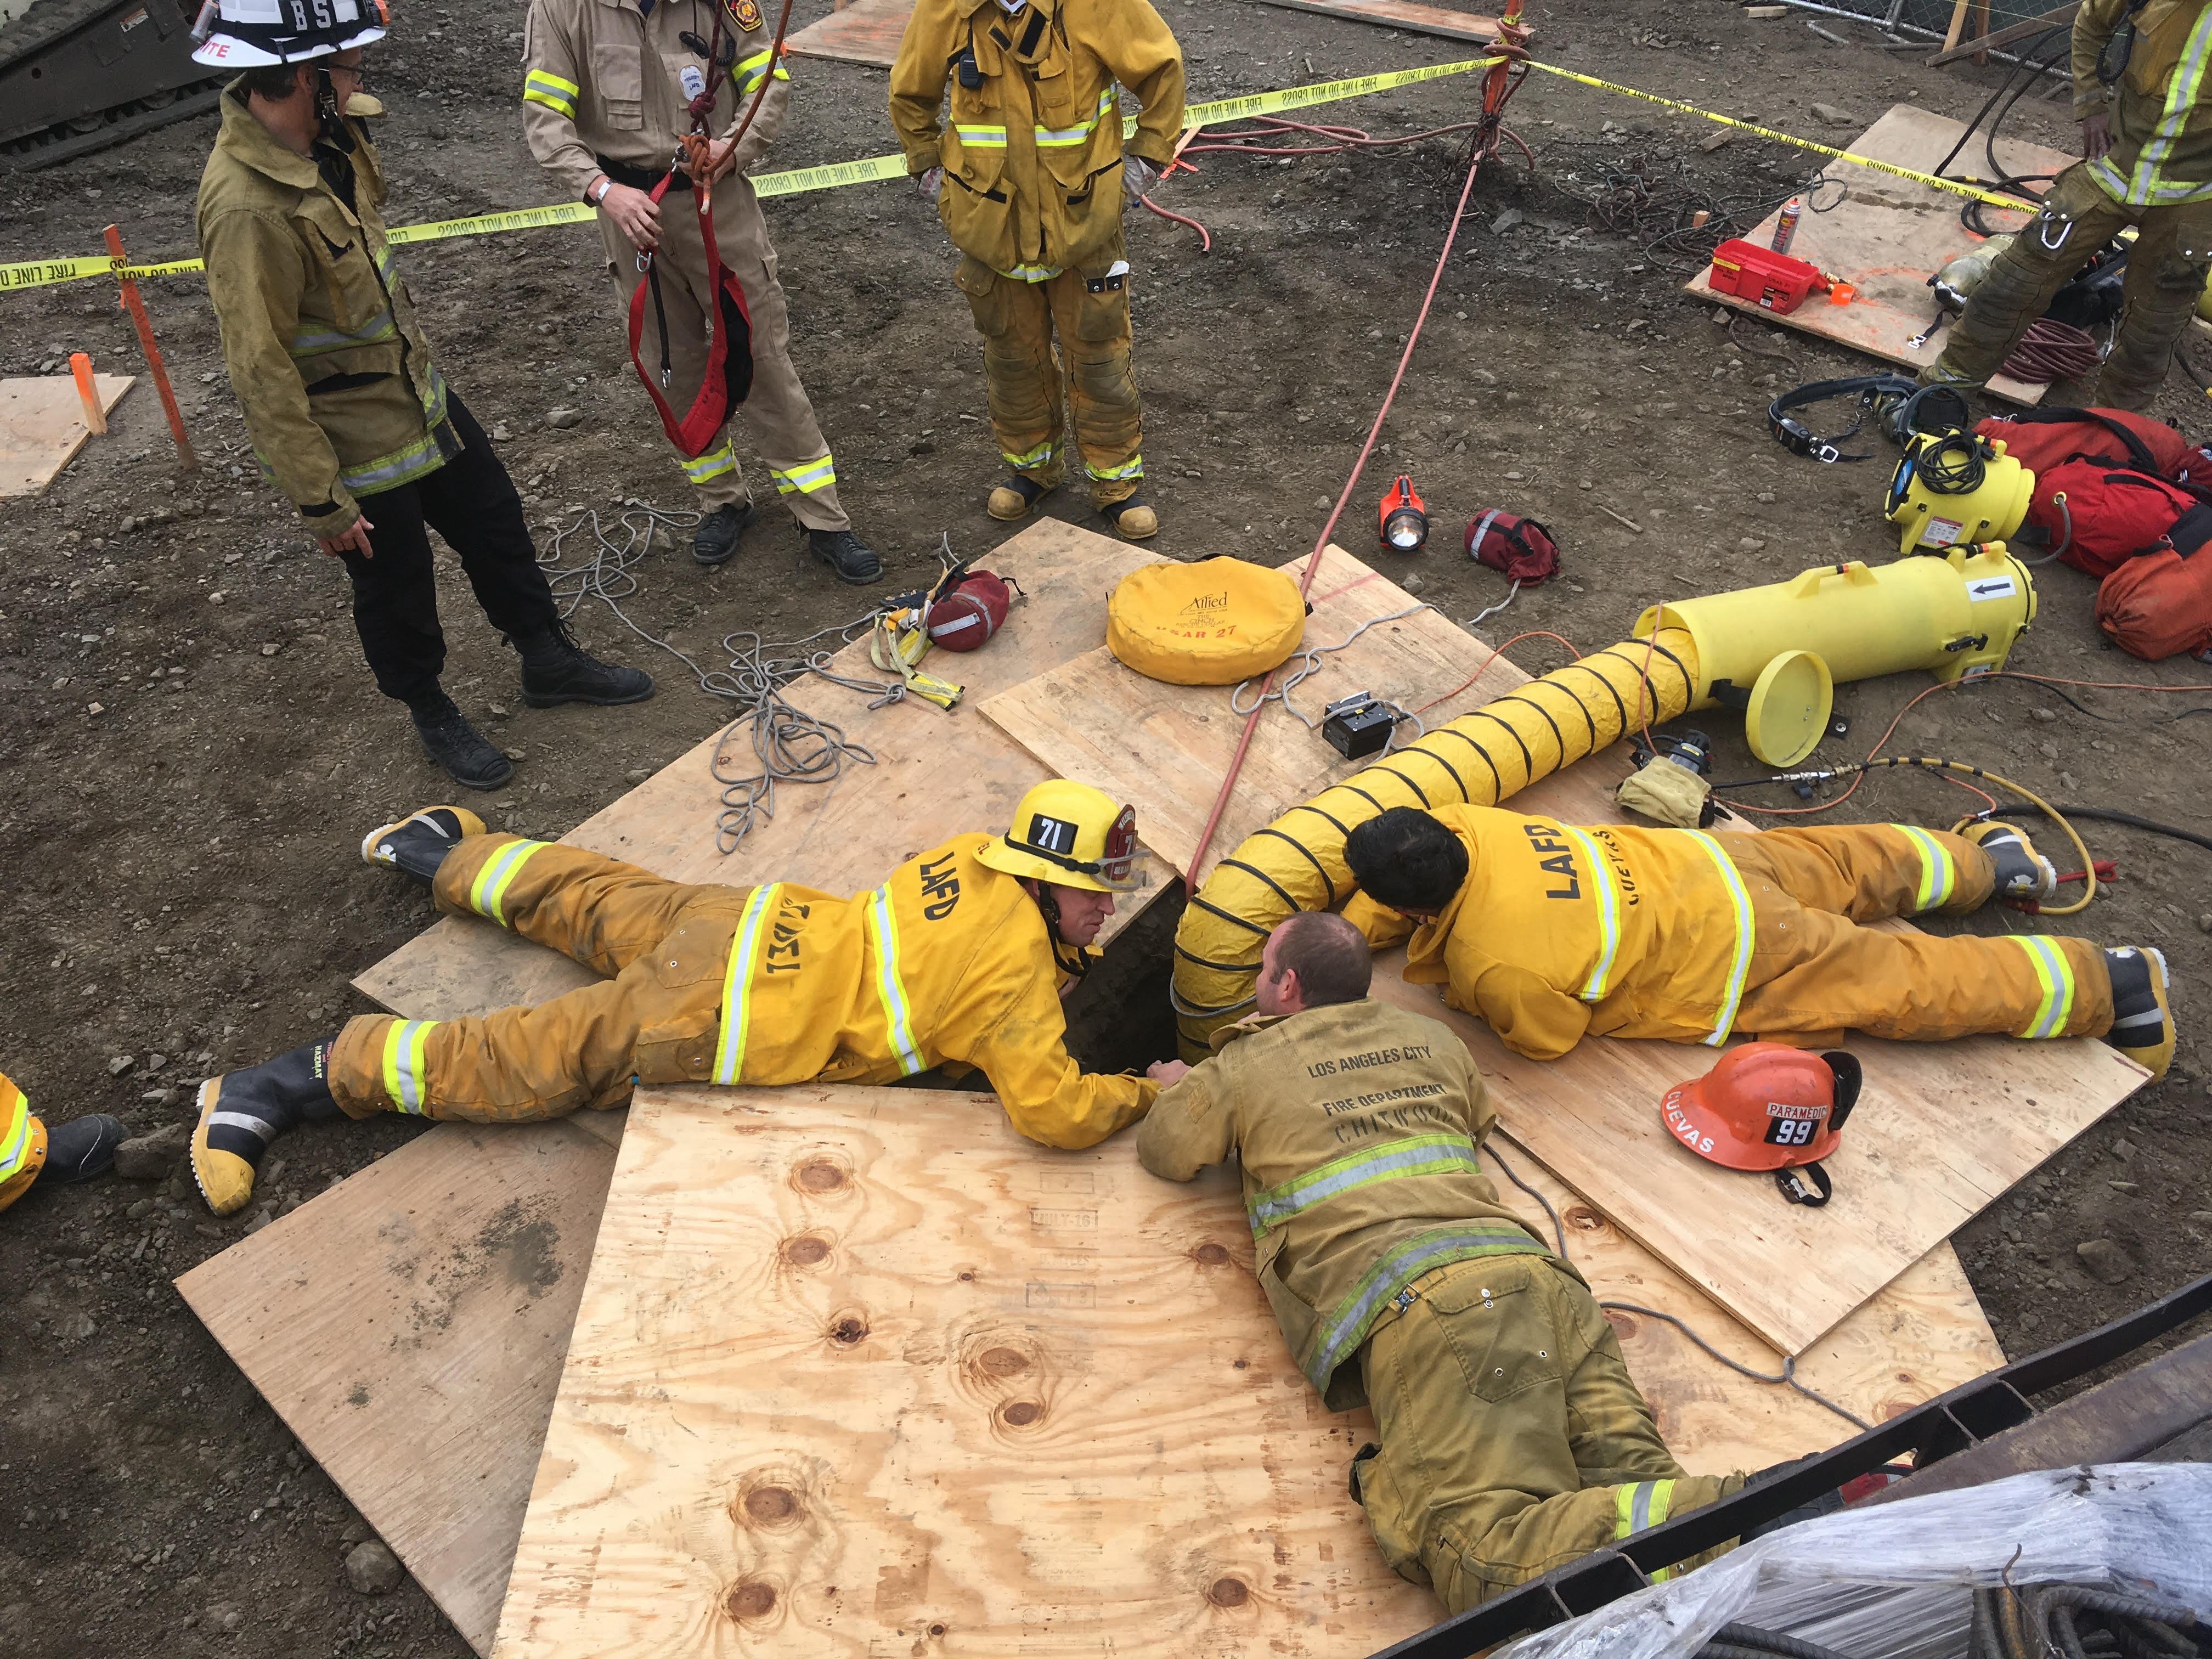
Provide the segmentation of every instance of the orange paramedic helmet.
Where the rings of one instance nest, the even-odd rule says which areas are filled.
[[[1857,1058],[1843,1050],[1816,1054],[1776,1042],[1752,1042],[1729,1051],[1707,1074],[1670,1089],[1662,1102],[1662,1116],[1670,1133],[1692,1152],[1726,1167],[1749,1171],[1778,1171],[1811,1164],[1832,1153],[1861,1088],[1862,1073]]]

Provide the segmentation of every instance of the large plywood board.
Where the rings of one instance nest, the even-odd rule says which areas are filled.
[[[1415,3],[1411,0],[1266,0],[1267,3],[1364,22],[1398,30],[1488,45],[1498,38],[1498,21],[1495,17]]]
[[[872,710],[867,696],[816,678],[793,687],[790,699],[875,752],[875,765],[851,765],[833,782],[780,789],[774,817],[758,825],[726,857],[714,834],[721,793],[711,773],[717,738],[709,738],[561,838],[680,881],[744,884],[781,879],[842,895],[875,884],[896,864],[962,831],[1003,829],[1022,793],[1049,774],[978,713],[977,703],[1103,641],[1106,598],[1119,578],[1151,559],[1119,541],[1048,519],[1016,535],[980,562],[1019,580],[1029,597],[1016,603],[1000,632],[979,653],[933,656],[930,670],[968,687],[967,702],[949,714],[916,698]],[[446,918],[359,976],[356,987],[384,1006],[409,1018],[447,1018],[543,1001],[590,981],[590,970],[477,918]],[[863,641],[838,653],[834,672],[880,684]],[[1109,939],[1143,906],[1125,904],[1106,925]]]
[[[197,1267],[176,1281],[186,1301],[299,1438],[474,1647],[488,1651],[615,1159],[608,1115],[588,1113],[531,1129],[453,1124],[412,1140],[335,1188]]]
[[[0,379],[0,498],[42,494],[90,436],[74,377],[66,375]],[[112,410],[135,382],[135,377],[94,374],[95,388],[103,414]]]
[[[1538,1063],[1511,1054],[1477,1019],[1450,1016],[1501,1101],[1502,1121],[1598,1209],[1782,1352],[1799,1353],[2141,1084],[2142,1069],[2094,1040],[2026,1044],[1993,1036],[1940,1045],[1852,1041],[1866,1067],[1867,1088],[1841,1152],[1829,1162],[1838,1194],[1825,1209],[1786,1205],[1768,1178],[1723,1170],[1680,1149],[1662,1129],[1656,1104],[1667,1088],[1709,1067],[1716,1053],[1658,1043],[1588,1039],[1561,1060]],[[1150,845],[1182,869],[1242,731],[1221,689],[1169,686],[1136,675],[1099,650],[990,701],[985,711],[1054,770],[1133,801]],[[1469,635],[1430,614],[1372,630],[1308,684],[1370,689],[1419,702],[1483,667],[1485,678],[1436,716],[1494,696],[1526,678]],[[1256,732],[1211,853],[1216,860],[1273,818],[1356,769],[1295,722],[1273,711]],[[1348,614],[1386,615],[1413,603],[1401,590],[1332,548],[1316,581],[1310,638],[1340,639]],[[1609,792],[1626,769],[1618,755],[1593,757],[1522,793],[1514,804],[1575,823],[1620,819]],[[1377,992],[1425,1012],[1444,1013],[1435,989],[1401,982],[1401,952],[1377,963]]]
[[[786,38],[786,51],[797,55],[861,64],[887,69],[894,64],[905,28],[913,9],[912,0],[855,0]]]
[[[1846,188],[1846,198],[1829,212],[1804,212],[1789,252],[1856,287],[1851,303],[1839,307],[1816,292],[1792,313],[1778,315],[1711,287],[1709,266],[1686,284],[1692,295],[1849,346],[1911,369],[1936,361],[1948,337],[1948,321],[1921,347],[1908,344],[1927,328],[1937,308],[1927,280],[1945,261],[1978,245],[1959,217],[1967,198],[1851,162],[1831,161],[1822,171]],[[1856,154],[1930,173],[1960,140],[1963,124],[1899,103],[1857,137],[1839,146]],[[2057,174],[2079,158],[2015,140],[1999,140],[1996,157],[2011,176]],[[1988,390],[2016,403],[2034,404],[2047,389],[1996,376]],[[1950,176],[1986,170],[1978,136],[1953,164]],[[2027,216],[1990,208],[1986,220],[2001,231],[2016,229]],[[1779,216],[1779,210],[1743,236],[1759,246],[1770,245]],[[1818,196],[1824,204],[1835,194],[1828,185]]]
[[[1386,1571],[1344,1486],[1346,1462],[1372,1427],[1364,1413],[1328,1413],[1291,1363],[1257,1285],[1234,1170],[1219,1167],[1187,1188],[1146,1176],[1127,1135],[1085,1152],[1054,1152],[1019,1139],[988,1096],[805,1086],[772,1091],[641,1090],[631,1114],[509,1584],[495,1656],[999,1652],[1278,1658],[1371,1650],[1434,1622],[1434,1600]],[[1808,1360],[1808,1380],[1871,1419],[1980,1372],[1998,1356],[1948,1250],[1901,1289],[1886,1319]],[[1647,1368],[1691,1467],[1753,1467],[1830,1444],[1852,1431],[1805,1399],[1724,1373],[1659,1322],[1621,1316],[1632,1364]],[[1755,1364],[1777,1363],[1618,1235],[1570,1204],[1579,1258],[1603,1294],[1686,1314],[1707,1338]]]

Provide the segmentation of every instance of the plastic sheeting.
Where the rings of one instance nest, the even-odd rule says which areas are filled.
[[[2097,1583],[2185,1603],[2212,1619],[2212,1465],[2130,1463],[2035,1472],[1976,1487],[1845,1511],[1776,1532],[1698,1570],[1527,1638],[1501,1651],[1518,1659],[1690,1659],[1724,1623],[1741,1622],[1814,1641],[1861,1659],[1952,1659],[1966,1652],[1971,1587],[2062,1582]]]

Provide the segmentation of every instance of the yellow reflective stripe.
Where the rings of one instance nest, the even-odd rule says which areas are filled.
[[[1919,875],[1913,908],[1916,913],[1935,908],[1949,901],[1957,889],[1957,872],[1954,860],[1929,831],[1914,825],[1897,823],[1891,825],[1913,843],[1919,859]]]
[[[2063,1030],[2070,1017],[2075,992],[2074,974],[2062,946],[2050,938],[2034,935],[2007,935],[2027,952],[2042,994],[2034,1015],[2017,1035],[2025,1040],[2053,1037]]]
[[[17,1175],[27,1162],[31,1137],[30,1127],[32,1119],[26,1096],[11,1080],[0,1077],[0,1182]]]
[[[1056,441],[1048,440],[1026,453],[1018,455],[1001,450],[1002,458],[1011,466],[1018,471],[1040,467],[1048,463],[1053,458],[1057,447]]]
[[[1754,934],[1751,902],[1740,875],[1717,842],[1702,832],[1685,831],[1705,849],[1728,887],[1735,913],[1736,942],[1725,995],[1717,1014],[1714,1030],[1702,1042],[1713,1047],[1723,1044],[1734,1025],[1746,986]]]
[[[963,145],[986,148],[1006,148],[1008,141],[1006,129],[1004,125],[972,125],[955,124],[953,131]]]
[[[2182,135],[2197,105],[2198,91],[2212,48],[2212,8],[2202,12],[2188,38],[2181,57],[2169,79],[2166,99],[2160,123],[2141,149],[2123,199],[2133,205],[2152,205],[2172,188],[2161,177],[2160,170]],[[2212,187],[2202,182],[2181,185],[2185,191],[2202,191]]]
[[[1012,280],[1032,283],[1052,280],[1063,274],[1064,268],[1039,265],[1023,264],[1012,269],[996,273]]]
[[[1096,114],[1075,127],[1063,130],[1047,129],[1040,125],[1034,128],[1034,141],[1039,148],[1073,147],[1086,143],[1101,122],[1109,117],[1113,108],[1113,89],[1110,86],[1100,94]]]
[[[1103,468],[1092,467],[1086,461],[1085,472],[1094,480],[1122,480],[1144,476],[1141,453],[1132,456],[1127,462],[1113,466]]]
[[[730,441],[726,441],[720,448],[697,457],[683,459],[682,465],[689,481],[695,484],[701,484],[735,470],[737,463]]]
[[[573,118],[576,112],[576,98],[580,89],[577,84],[544,70],[533,70],[527,72],[523,100],[538,104],[567,118]]]
[[[889,884],[872,892],[868,912],[875,939],[877,990],[884,1012],[890,1045],[898,1060],[902,1076],[912,1076],[927,1068],[911,1029],[911,1015],[900,971],[898,932]]]
[[[428,1031],[440,1022],[430,1020],[396,1020],[387,1028],[383,1051],[383,1079],[387,1096],[402,1113],[422,1115],[426,1096],[426,1072],[424,1048]]]
[[[781,884],[755,889],[742,914],[730,952],[721,1005],[720,1031],[712,1081],[732,1085],[740,1082],[749,1031],[750,985],[755,968],[763,957],[763,944],[769,924],[777,909]]]
[[[1581,989],[1576,994],[1580,1000],[1595,1002],[1605,997],[1617,958],[1620,938],[1619,895],[1611,869],[1594,837],[1583,829],[1562,825],[1562,830],[1583,851],[1591,870],[1592,886],[1598,896],[1601,938],[1600,957]]]
[[[519,839],[497,850],[481,867],[470,889],[467,902],[471,909],[503,927],[507,924],[502,906],[507,891],[523,865],[548,843]]]
[[[731,70],[732,77],[742,94],[755,91],[769,71],[773,49],[765,49],[736,63]],[[788,82],[790,78],[787,67],[780,61],[774,63],[773,72],[775,78]]]
[[[769,469],[780,494],[811,493],[834,484],[836,478],[832,455],[825,455],[817,460],[806,463],[788,471],[773,467]]]
[[[1616,1487],[1615,1540],[1624,1539],[1663,1522],[1668,1518],[1675,1482],[1671,1479],[1638,1482]]]

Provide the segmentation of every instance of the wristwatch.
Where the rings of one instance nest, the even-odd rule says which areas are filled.
[[[595,194],[592,186],[587,185],[585,196],[586,204],[598,208],[603,203],[605,196],[611,188],[614,181],[610,175],[602,174],[597,183],[597,190]]]

